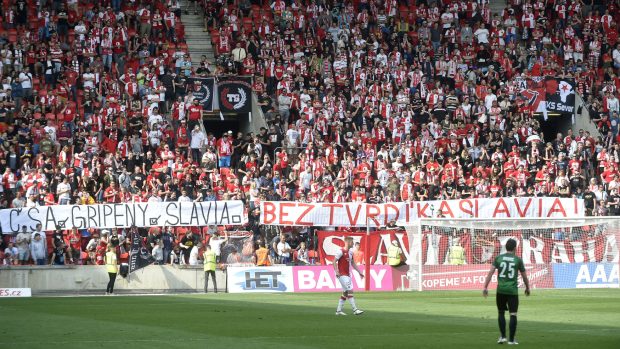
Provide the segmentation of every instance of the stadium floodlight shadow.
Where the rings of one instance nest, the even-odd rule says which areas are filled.
[[[334,293],[182,295],[125,297],[101,297],[0,299],[0,308],[13,316],[3,325],[4,336],[0,337],[0,348],[44,347],[49,348],[80,348],[98,343],[103,347],[126,345],[134,348],[206,346],[212,348],[248,347],[255,348],[376,348],[387,345],[405,348],[476,348],[496,346],[497,330],[494,302],[483,299],[478,291],[447,292],[361,293],[359,302],[368,311],[362,316],[337,317],[333,315]],[[589,297],[569,291],[539,291],[523,302],[520,312],[518,338],[521,343],[536,348],[616,348],[620,340],[620,307],[618,290],[593,290]],[[46,325],[37,327],[35,336],[30,325],[34,319]]]

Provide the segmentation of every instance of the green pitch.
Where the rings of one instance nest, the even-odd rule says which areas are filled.
[[[495,342],[498,337],[494,293],[486,300],[477,292],[455,292],[359,293],[356,298],[358,306],[367,312],[360,316],[335,317],[334,313],[338,298],[338,294],[221,294],[165,296],[134,296],[1,299],[0,348],[232,348],[390,348],[489,348],[498,346]],[[521,297],[517,339],[524,348],[620,348],[620,290],[535,290],[531,298]],[[344,312],[352,313],[348,302]]]

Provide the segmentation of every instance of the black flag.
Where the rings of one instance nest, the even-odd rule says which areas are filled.
[[[225,113],[247,113],[252,111],[252,79],[249,77],[236,77],[223,77],[218,84],[219,96],[219,102],[220,110]]]
[[[213,100],[214,94],[215,78],[212,77],[208,78],[203,78],[196,77],[188,79],[188,84],[191,85],[193,96],[196,99],[198,99],[204,110],[209,112],[213,111]]]
[[[131,247],[129,269],[129,273],[130,273],[154,263],[155,260],[147,248],[142,238],[138,232],[136,231],[131,233]]]

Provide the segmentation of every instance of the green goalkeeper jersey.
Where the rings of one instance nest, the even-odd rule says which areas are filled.
[[[518,271],[524,272],[525,270],[523,262],[519,257],[511,253],[505,253],[507,254],[502,254],[496,257],[493,264],[498,271],[498,280],[497,293],[509,295],[518,295]]]

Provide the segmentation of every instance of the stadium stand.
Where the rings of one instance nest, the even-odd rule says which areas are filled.
[[[0,18],[0,67],[2,82],[0,93],[0,169],[3,174],[1,206],[14,207],[70,203],[92,204],[102,202],[244,200],[252,213],[261,200],[396,202],[414,200],[528,196],[584,197],[587,215],[617,215],[620,211],[620,140],[618,136],[620,47],[618,43],[618,1],[512,1],[499,13],[493,13],[487,1],[304,1],[198,1],[199,12],[204,13],[205,37],[210,37],[215,51],[215,62],[190,60],[183,19],[188,3],[175,1],[59,1],[3,0]],[[188,129],[183,119],[192,110],[185,89],[186,78],[196,75],[253,75],[255,93],[269,125],[255,134],[218,134]],[[517,76],[574,78],[576,91],[585,102],[577,117],[589,117],[596,128],[545,136],[540,119],[517,92],[514,81]],[[87,244],[102,231],[64,232],[65,245],[73,247],[83,261],[97,262],[102,243]],[[233,154],[231,168],[219,168],[217,158],[232,137]],[[193,137],[203,140],[194,153],[179,144]],[[262,239],[266,231],[251,218],[246,228]],[[206,244],[209,235],[207,228],[192,228]],[[182,239],[188,228],[173,229],[175,241]],[[3,252],[17,237],[5,236]],[[119,254],[126,257],[125,242],[119,241]],[[52,232],[48,232],[49,248],[55,244]]]

